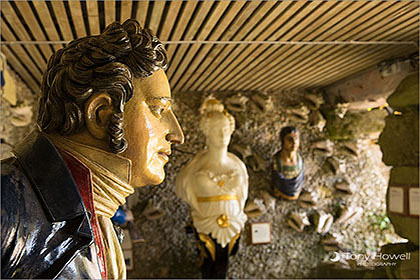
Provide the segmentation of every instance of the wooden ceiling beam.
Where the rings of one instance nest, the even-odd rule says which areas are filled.
[[[195,40],[205,40],[213,29],[216,29],[217,23],[221,18],[221,17],[230,4],[230,1],[222,1],[214,3],[216,6],[209,18],[200,32],[197,36]],[[202,46],[198,44],[192,44],[187,50],[185,57],[182,62],[176,69],[175,73],[171,79],[171,83],[174,87],[176,91],[177,88],[176,86],[178,81],[182,76],[187,67],[190,67],[191,62],[197,59],[196,55]]]
[[[121,0],[120,18],[120,23],[124,23],[126,20],[131,18],[131,14],[132,10],[133,2],[132,0],[123,0],[122,2]],[[107,9],[106,11],[105,9],[105,14],[108,13]]]
[[[2,46],[2,51],[5,55],[8,62],[8,65],[20,76],[26,85],[31,89],[34,94],[38,94],[40,90],[40,83],[34,80],[30,74],[25,66],[21,64],[21,63],[16,57],[11,50],[9,46]]]
[[[74,39],[73,33],[71,28],[65,7],[63,2],[61,1],[51,1],[51,3],[53,10],[55,14],[55,17],[59,25],[64,40],[66,41],[70,41]],[[83,17],[79,19],[76,20],[78,21],[82,21],[83,23]]]
[[[151,15],[148,28],[149,28],[154,32],[152,33],[157,34],[159,26],[163,13],[166,3],[166,1],[154,1],[153,9]]]
[[[192,82],[201,75],[204,74],[198,70],[204,68],[206,60],[211,57],[210,51],[211,52],[215,46],[210,44],[205,44],[207,45],[202,45],[195,59],[189,65],[176,86],[179,90],[184,89]],[[226,35],[223,35],[225,29],[229,27],[245,4],[247,2],[241,1],[236,1],[231,4],[232,5],[227,14],[222,18],[220,23],[217,25],[215,30],[209,40],[226,40]]]
[[[146,27],[146,20],[148,12],[149,2],[148,0],[143,0],[145,1],[140,1],[139,0],[136,14],[136,18],[140,23],[142,27],[142,28]]]
[[[100,33],[100,28],[99,15],[98,4],[97,0],[90,0],[85,2],[86,4],[88,16],[89,27],[90,31],[90,35],[99,35]]]
[[[74,25],[77,36],[77,38],[84,37],[87,35],[86,27],[85,27],[83,15],[80,1],[73,0],[68,2],[71,14],[73,25]]]
[[[193,82],[198,86],[204,82],[212,75],[208,73],[212,73],[218,69],[219,69],[219,65],[225,61],[225,60],[231,58],[227,55],[238,46],[230,45],[215,45],[212,49],[208,55],[208,59],[201,63],[201,67],[197,71],[197,79]],[[255,23],[256,11],[261,3],[257,1],[253,1],[247,3],[246,7],[244,7],[228,28],[227,33],[223,36],[228,40],[232,40],[243,39],[239,37],[242,32],[241,32],[245,27]],[[202,72],[202,75],[198,74]],[[195,90],[196,88],[192,89]]]
[[[312,18],[313,14],[317,14],[318,19],[316,24],[305,20],[301,22],[300,32],[296,34],[289,34],[286,38],[282,38],[282,40],[291,40],[298,41],[304,38],[309,41],[314,37],[322,32],[322,28],[315,28],[312,26],[317,25],[323,27],[323,24],[329,26],[334,24],[336,22],[331,17],[331,13],[338,13],[343,11],[349,4],[349,2],[328,2],[329,6],[318,6],[319,9],[314,10],[310,18],[308,15],[307,19]],[[237,61],[241,61],[240,66],[234,69],[226,71],[227,75],[218,81],[218,88],[227,88],[229,84],[240,78],[238,75],[248,68],[256,70],[262,66],[264,62],[263,59],[260,65],[261,58],[264,54],[266,55],[269,51],[273,49],[273,46],[266,45],[268,46],[257,46],[249,47],[243,52],[247,56],[242,55],[238,57]],[[279,31],[272,35],[269,39],[276,39],[280,36],[284,36],[279,28]],[[284,53],[285,58],[290,55],[288,54]],[[283,50],[288,48],[283,46]],[[309,35],[310,39],[306,39]],[[268,40],[267,37],[264,38]]]
[[[313,49],[309,51],[304,51],[308,54],[305,58],[300,57],[298,61],[296,58],[294,62],[285,61],[283,65],[287,65],[288,67],[282,71],[282,75],[286,75],[291,70],[293,75],[303,75],[303,72],[301,71],[302,67],[306,68],[310,66],[309,65],[324,61],[331,60],[335,57],[338,59],[347,57],[347,56],[351,55],[347,50],[347,48],[341,46],[337,46],[337,48],[323,48]],[[268,73],[260,76],[267,77],[257,82],[249,83],[243,86],[253,85],[254,86],[259,86],[263,85],[267,87],[273,82]],[[282,66],[279,61],[279,67],[270,68],[268,72],[272,73],[276,73],[275,70]],[[286,78],[278,79],[278,83],[285,82]],[[295,53],[299,53],[303,52],[303,50],[296,50]],[[378,39],[382,39],[382,37],[377,37]],[[366,39],[371,39],[371,36]],[[241,85],[237,88],[240,89]],[[369,47],[374,47],[373,45]],[[388,23],[391,25],[392,23]],[[292,76],[296,78],[296,76]],[[255,78],[258,79],[258,77]]]
[[[371,59],[371,55],[377,55],[376,60],[374,64],[379,63],[391,56],[399,56],[403,53],[407,54],[408,53],[417,51],[415,47],[410,45],[396,45],[392,46],[376,46],[373,48],[369,48],[362,52],[355,47],[354,51],[349,51],[349,56],[343,59],[335,60],[335,63],[327,63],[323,64],[327,67],[321,68],[320,66],[319,72],[315,73],[307,73],[310,71],[304,71],[302,77],[312,82],[321,83],[326,85],[330,83],[323,80],[333,76],[346,75],[339,78],[335,79],[337,80],[351,75],[347,73],[356,73],[348,69],[348,64],[342,68],[340,64],[348,62],[353,64],[363,65],[360,67],[370,68],[366,63],[368,63],[364,57],[369,57],[366,59]],[[324,69],[331,72],[327,75],[320,75]],[[276,84],[272,86],[268,86],[268,88],[275,88]],[[284,84],[287,85],[288,78],[287,80],[286,78]],[[353,59],[356,55],[359,59]],[[418,30],[413,30],[413,33],[417,31]]]
[[[376,52],[372,52],[357,61],[350,59],[344,61],[339,65],[335,65],[331,68],[323,70],[321,73],[323,72],[322,79],[315,79],[309,78],[293,82],[293,85],[288,84],[284,84],[285,87],[294,88],[317,88],[322,87],[349,76],[367,69],[374,66],[379,62],[387,59],[391,57],[395,57],[399,55],[401,51],[407,51],[411,46],[405,46],[398,48],[396,45],[391,48],[381,52],[379,47]],[[332,76],[332,80],[328,79]],[[273,87],[271,90],[275,88]]]
[[[302,20],[314,9],[323,2],[312,2],[309,4],[303,1],[299,2],[294,2],[294,5],[288,9],[283,15],[284,17],[284,21],[280,19],[278,23],[284,23],[278,27],[278,32],[286,32],[292,29],[296,24]],[[227,57],[222,59],[222,63],[217,66],[217,71],[213,72],[212,76],[208,77],[207,81],[201,84],[198,88],[198,90],[202,90],[206,87],[211,87],[217,84],[217,82],[225,76],[220,74],[221,71],[226,71],[226,73],[229,73],[231,68],[236,65],[232,65],[233,61],[244,52],[246,48],[250,48],[252,50],[260,46],[253,46],[243,45],[233,50],[233,52],[228,54]],[[252,40],[255,36],[247,36],[244,40]]]
[[[116,21],[116,5],[115,0],[106,0],[108,1],[104,1],[105,17],[105,26],[107,26],[112,23]]]
[[[8,1],[0,1],[1,9],[4,16],[8,23],[12,26],[14,31],[18,37],[17,39],[27,41],[32,41],[31,37],[28,34],[25,28],[18,18],[15,12]],[[28,52],[33,58],[42,72],[46,70],[46,59],[42,55],[37,46],[33,45],[26,45],[25,48]],[[6,25],[5,24],[2,16],[2,26]]]
[[[167,15],[163,24],[162,29],[159,35],[160,40],[163,41],[168,41],[169,37],[170,34],[175,25],[175,21],[182,5],[183,0],[177,0],[169,2],[169,7]]]
[[[32,33],[34,37],[40,40],[45,41],[47,40],[35,16],[34,15],[32,10],[28,2],[24,1],[16,1],[15,3],[23,18],[29,28],[30,32]],[[47,61],[51,55],[52,55],[53,51],[50,45],[40,45],[39,47],[44,55]]]
[[[272,76],[277,73],[278,69],[284,66],[292,64],[298,63],[303,66],[309,61],[313,60],[313,57],[321,56],[320,50],[328,50],[326,49],[309,49],[309,54],[306,49],[290,48],[279,55],[275,55],[275,51],[267,53],[263,56],[259,57],[254,64],[258,62],[261,65],[256,68],[259,70],[263,67],[270,69],[264,72],[260,71],[255,75],[252,74],[252,70],[245,71],[244,75],[232,83],[230,83],[230,86],[238,86],[238,89],[249,86],[260,85],[267,85],[268,80],[271,80]],[[392,24],[394,23],[387,22],[386,17],[381,17],[384,6],[384,4],[391,8],[387,13],[391,13],[402,7],[392,7],[393,2],[388,3],[379,3],[379,5],[363,14],[358,14],[359,18],[352,17],[352,21],[348,22],[347,26],[353,26],[348,33],[343,34],[342,32],[330,33],[324,33],[318,38],[309,37],[304,40],[335,41],[333,40],[344,41],[351,40],[355,33],[359,32],[361,35],[365,34],[362,29],[360,32],[355,26],[360,26],[369,25],[369,19],[373,17],[378,17],[382,18],[383,22],[377,23],[377,27],[385,23]],[[306,51],[306,60],[300,59],[300,55],[305,55]],[[255,69],[252,64],[246,68],[249,69]],[[327,59],[329,52],[325,55],[323,55],[324,59]],[[249,80],[250,76],[254,77],[254,80]],[[263,61],[270,61],[268,64]],[[312,50],[317,50],[314,52],[310,51]],[[259,77],[265,77],[262,79]]]
[[[198,5],[198,9],[188,28],[186,33],[183,39],[186,40],[193,40],[197,33],[200,27],[203,23],[206,17],[207,13],[210,9],[212,5],[217,2],[211,2],[207,1],[205,2],[200,2]],[[184,55],[189,47],[189,45],[182,44],[178,46],[176,53],[173,57],[167,72],[168,79],[169,79],[172,87],[172,77],[177,69],[181,64],[183,60]]]
[[[48,36],[49,40],[54,41],[60,41],[61,39],[55,27],[54,23],[52,19],[45,1],[33,1],[32,3],[34,6],[38,14],[42,24]],[[56,44],[52,46],[55,52],[56,51],[62,47],[64,45]]]
[[[25,50],[23,46],[19,45],[15,45],[15,46],[9,48],[13,48],[14,53],[22,60],[25,65],[35,78],[37,80],[38,80],[40,83],[42,74],[40,70],[36,65],[28,54]],[[2,30],[1,30],[3,38],[7,40],[13,41],[17,39],[15,37],[7,25],[2,23]]]
[[[301,52],[305,49],[290,47],[288,48],[284,47],[282,52],[277,56],[275,54],[277,50],[271,52],[267,52],[263,55],[259,55],[255,60],[249,63],[240,63],[247,66],[241,69],[241,76],[228,82],[225,86],[231,87],[236,85],[245,86],[244,83],[246,84],[254,82],[261,76],[267,74],[261,69],[266,69],[269,67],[274,67],[291,63],[298,57],[306,54]],[[342,30],[346,29],[345,27],[349,25],[359,25],[362,19],[366,20],[376,13],[380,13],[381,9],[379,10],[380,2],[372,2],[367,5],[359,6],[364,2],[353,2],[352,4],[356,6],[356,10],[353,10],[353,13],[348,13],[341,22],[345,22],[345,25],[339,23],[332,26],[330,26],[330,32],[324,32],[320,35],[316,33],[310,34],[304,39],[309,41],[314,40],[325,41],[343,40],[342,35]],[[250,80],[250,76],[254,78],[254,80]],[[268,63],[264,63],[267,61],[271,61]],[[392,3],[387,4],[391,5]]]

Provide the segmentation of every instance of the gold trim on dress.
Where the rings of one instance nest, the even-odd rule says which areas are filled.
[[[219,227],[224,228],[228,227],[230,225],[229,218],[226,214],[224,214],[220,215],[217,219],[217,223]]]
[[[207,235],[202,233],[198,233],[199,239],[203,242],[204,242],[206,247],[210,253],[212,260],[215,261],[216,248],[214,243],[212,239]]]
[[[236,244],[236,242],[240,235],[240,233],[239,233],[235,235],[231,240],[228,247],[228,255],[230,255],[233,249],[235,244]]]
[[[236,196],[238,195],[227,194],[223,194],[225,195],[212,196],[206,197],[198,197],[197,200],[199,202],[214,202],[221,201],[234,200],[238,200],[240,199]]]
[[[294,196],[288,196],[280,192],[278,189],[274,188],[274,194],[277,198],[281,197],[289,200],[294,200],[298,198],[300,193],[300,192]]]

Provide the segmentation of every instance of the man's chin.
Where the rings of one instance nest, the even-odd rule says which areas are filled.
[[[147,174],[142,174],[142,176],[136,176],[131,184],[134,188],[138,188],[140,187],[157,185],[161,184],[164,181],[165,177],[165,173],[163,170],[162,173],[158,174],[148,174],[148,176],[145,175]]]

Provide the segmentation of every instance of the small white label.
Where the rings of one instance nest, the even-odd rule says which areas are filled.
[[[404,189],[401,187],[390,187],[389,192],[389,211],[391,212],[403,214],[404,212]]]
[[[420,189],[418,188],[410,188],[409,191],[409,214],[419,216],[420,209],[419,205],[420,199]]]
[[[251,241],[253,245],[254,244],[268,243],[271,242],[271,230],[270,223],[253,223],[252,225],[251,223],[252,239]]]

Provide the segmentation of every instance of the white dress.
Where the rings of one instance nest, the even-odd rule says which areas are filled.
[[[235,164],[221,174],[214,174],[211,170],[199,169],[199,162],[202,156],[205,151],[199,153],[185,166],[181,170],[176,179],[175,186],[175,191],[178,196],[190,205],[193,224],[199,233],[210,234],[224,248],[231,240],[236,235],[241,232],[247,219],[246,215],[243,211],[248,192],[248,175],[245,166],[241,160],[229,152],[228,156]]]

